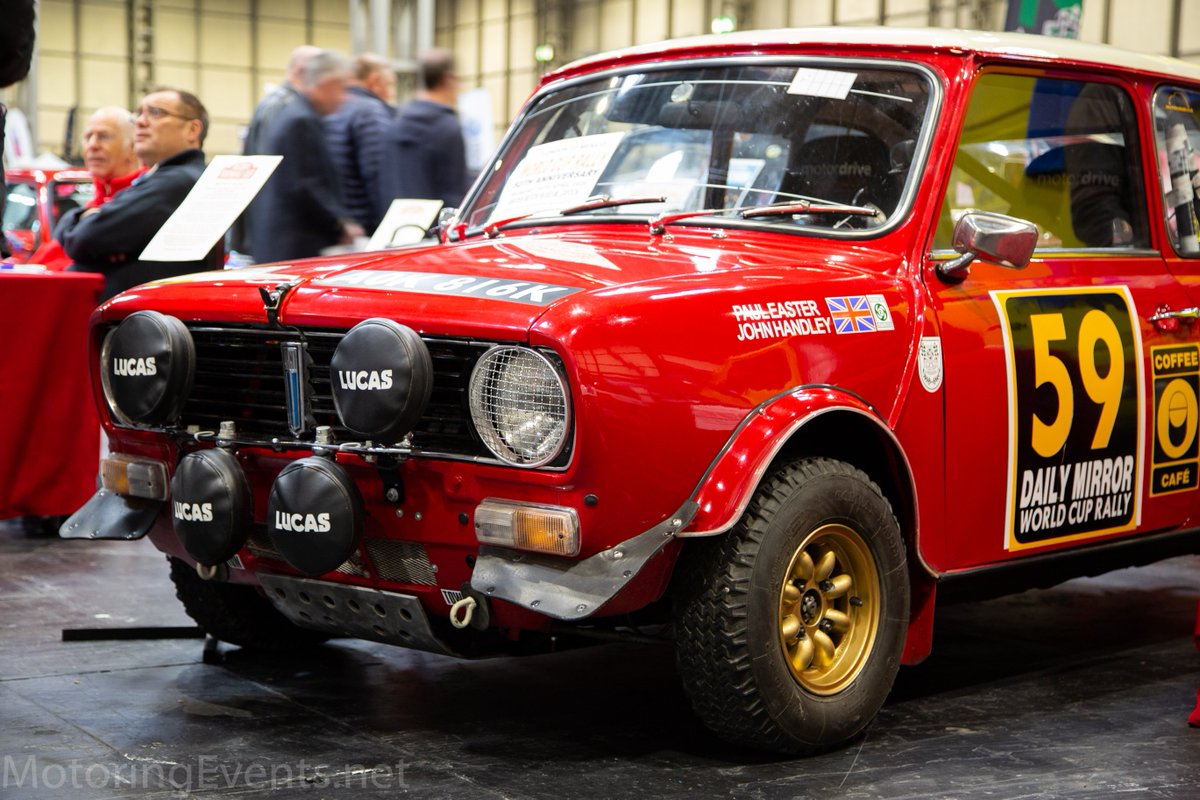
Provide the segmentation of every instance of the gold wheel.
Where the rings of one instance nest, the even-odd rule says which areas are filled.
[[[875,643],[880,617],[880,578],[874,560],[866,544],[856,531],[837,523],[824,525],[811,532],[795,551],[784,577],[778,602],[779,637],[785,659],[794,677],[806,690],[819,695],[832,695],[848,688],[868,661]]]

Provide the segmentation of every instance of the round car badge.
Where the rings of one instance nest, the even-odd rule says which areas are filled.
[[[342,467],[324,457],[312,456],[291,463],[281,471],[270,492],[267,522],[268,532],[273,544],[287,562],[304,574],[315,576],[334,570],[348,559],[357,548],[362,535],[365,515],[363,500],[355,483]]]
[[[195,365],[195,347],[190,333],[179,319],[152,311],[139,311],[131,315],[118,325],[107,344],[107,359],[103,365],[105,385],[116,408],[133,422],[153,424],[169,421],[178,416],[192,388]]]
[[[356,433],[386,442],[398,441],[410,432],[422,415],[429,400],[432,384],[432,362],[427,348],[418,334],[410,328],[385,318],[372,318],[357,324],[338,344],[331,361],[331,379],[335,406],[343,424]]]

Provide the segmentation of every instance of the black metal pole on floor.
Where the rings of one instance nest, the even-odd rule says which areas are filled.
[[[118,628],[114,627],[94,628],[62,628],[62,642],[92,641],[183,639],[201,639],[205,637],[203,629],[197,626],[161,626],[157,627],[134,627]]]

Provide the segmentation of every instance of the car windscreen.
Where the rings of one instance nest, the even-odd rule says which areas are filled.
[[[26,231],[36,229],[38,220],[37,209],[37,191],[35,186],[23,183],[13,183],[8,185],[6,202],[4,207],[2,227],[4,231]]]
[[[770,225],[809,232],[868,231],[888,225],[903,211],[933,92],[931,80],[920,69],[854,62],[774,63],[712,63],[669,69],[623,72],[571,83],[538,96],[512,132],[485,180],[481,181],[459,218],[471,230],[521,219],[539,222],[563,217],[604,216],[605,221],[697,212],[696,223]]]
[[[51,210],[53,223],[56,223],[65,213],[78,208],[83,208],[95,197],[95,189],[93,183],[81,181],[56,181],[51,184],[50,192],[53,202]]]

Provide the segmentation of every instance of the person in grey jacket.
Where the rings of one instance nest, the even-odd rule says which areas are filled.
[[[424,88],[417,98],[403,108],[388,134],[387,149],[390,159],[384,182],[385,195],[395,198],[441,199],[446,207],[457,207],[462,200],[468,187],[463,131],[455,110],[459,85],[452,54],[443,50],[433,50],[420,57],[420,81]]]
[[[263,134],[262,153],[284,156],[282,161],[267,181],[254,206],[252,251],[257,262],[286,261],[319,255],[322,249],[339,244],[347,244],[363,234],[363,228],[349,217],[342,202],[338,174],[325,140],[321,118],[336,111],[344,101],[350,74],[348,61],[338,53],[326,50],[312,57],[305,66],[297,89],[298,97],[278,111]]]
[[[364,53],[354,59],[355,78],[349,86],[346,101],[338,110],[324,119],[326,140],[340,176],[344,200],[348,214],[363,227],[368,235],[374,232],[393,198],[384,196],[381,177],[384,165],[384,137],[395,115],[394,109],[390,104],[394,99],[396,78],[390,64],[376,54]]]

